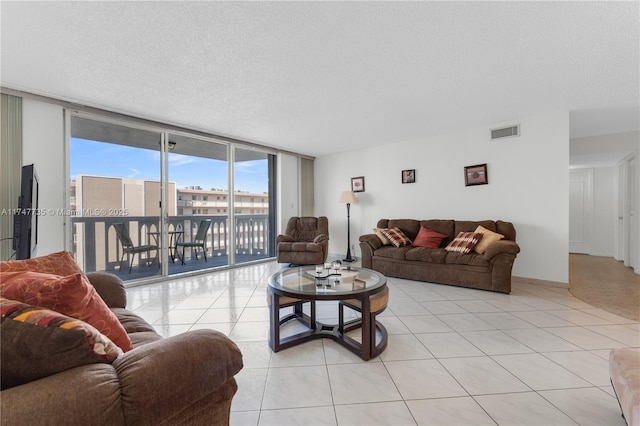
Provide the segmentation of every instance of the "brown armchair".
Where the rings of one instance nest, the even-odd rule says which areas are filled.
[[[322,216],[320,217],[291,217],[287,225],[285,233],[277,236],[277,263],[288,263],[298,265],[303,265],[322,264],[327,259],[328,253],[329,230],[327,217]]]

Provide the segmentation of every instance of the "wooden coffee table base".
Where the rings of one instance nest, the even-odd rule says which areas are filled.
[[[292,320],[297,320],[308,327],[311,321],[311,317],[298,311],[277,320],[279,326],[273,327],[274,322],[272,318],[269,336],[269,345],[274,352],[289,348],[309,341],[324,338],[332,339],[366,361],[378,355],[386,348],[388,337],[386,328],[376,320],[376,330],[380,333],[381,337],[380,342],[370,342],[369,335],[363,328],[362,340],[365,345],[346,335],[348,332],[358,328],[362,328],[362,322],[361,318],[355,319],[344,324],[344,333],[339,331],[339,324],[326,324],[316,321],[315,328],[280,339],[280,326]]]
[[[332,339],[364,360],[368,360],[376,356],[386,348],[388,336],[385,327],[376,321],[376,316],[386,308],[389,292],[384,275],[369,269],[348,267],[332,274],[329,268],[301,266],[293,268],[287,268],[273,274],[269,278],[267,292],[267,301],[270,311],[269,346],[275,352],[312,340],[323,338]],[[338,302],[338,324],[328,324],[317,321],[316,306],[317,301]],[[293,320],[301,322],[308,330],[281,339],[280,333],[282,325]],[[362,317],[349,321],[344,321],[344,311],[345,307],[360,313]],[[345,334],[358,328],[362,330],[362,338],[361,343]],[[281,308],[292,307],[294,312],[280,318]],[[309,315],[304,313],[303,306],[309,302]],[[378,331],[381,338],[377,339]]]

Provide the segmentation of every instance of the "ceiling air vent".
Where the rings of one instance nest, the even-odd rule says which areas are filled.
[[[491,130],[491,140],[494,140],[504,138],[519,136],[520,134],[520,130],[519,125],[514,125],[516,126],[512,126],[501,128]]]

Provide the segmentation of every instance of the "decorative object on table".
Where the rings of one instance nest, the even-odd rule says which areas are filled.
[[[402,171],[402,182],[403,184],[408,183],[415,183],[415,169],[408,169]]]
[[[341,203],[346,203],[347,213],[347,251],[345,259],[342,260],[345,262],[354,262],[356,259],[351,256],[351,252],[350,250],[351,246],[350,241],[350,204],[359,202],[354,192],[355,191],[343,191],[340,196],[338,202]],[[353,187],[353,180],[352,185]]]
[[[333,275],[335,276],[334,281],[334,283],[338,284],[340,282],[341,270],[342,265],[342,261],[338,260],[336,260],[332,262]],[[347,256],[349,257],[350,253],[348,252]]]
[[[351,178],[351,191],[354,192],[364,192],[365,190],[365,180],[364,176],[359,176],[361,177],[355,177]]]
[[[469,186],[478,185],[488,184],[487,164],[482,164],[464,167],[465,177],[465,186]]]

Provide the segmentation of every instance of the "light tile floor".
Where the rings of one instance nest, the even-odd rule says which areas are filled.
[[[127,289],[129,308],[148,320],[165,337],[200,328],[211,328],[221,331],[234,340],[243,352],[244,368],[236,377],[240,388],[232,403],[231,424],[236,425],[574,425],[625,425],[608,378],[609,349],[621,347],[640,348],[640,324],[593,307],[573,297],[564,289],[515,283],[509,295],[393,278],[389,278],[390,298],[388,309],[378,317],[389,332],[388,348],[378,357],[366,363],[331,340],[317,340],[273,354],[267,344],[269,324],[265,293],[267,277],[282,266],[272,262]],[[326,303],[317,309],[322,322],[337,321],[337,305]],[[299,326],[291,325],[285,331],[292,332]]]

